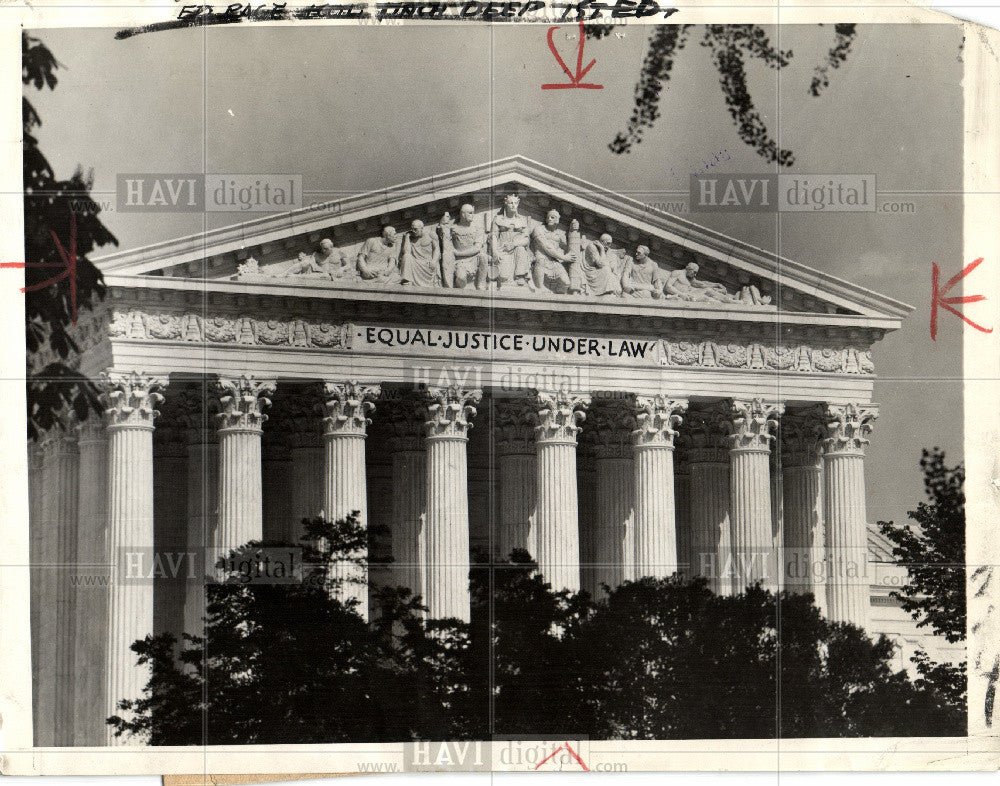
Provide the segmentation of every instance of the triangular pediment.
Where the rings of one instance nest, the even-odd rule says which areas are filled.
[[[519,195],[518,215],[526,217],[528,231],[542,223],[552,208],[560,213],[559,227],[573,243],[572,222],[578,222],[580,253],[606,233],[613,238],[609,256],[615,266],[626,267],[643,245],[659,270],[653,277],[659,282],[673,279],[661,301],[677,308],[688,304],[681,272],[690,263],[698,264],[699,291],[694,291],[692,305],[742,310],[840,315],[900,320],[912,307],[687,221],[519,156],[363,194],[330,204],[275,215],[98,259],[97,264],[107,276],[287,284],[316,289],[413,290],[443,286],[436,282],[369,278],[359,273],[357,260],[366,242],[378,239],[386,226],[393,226],[397,233],[391,253],[398,262],[405,232],[418,219],[440,244],[442,221],[457,221],[462,204],[474,206],[473,224],[487,234],[508,193]],[[597,296],[597,291],[566,292],[563,282],[555,280],[536,291],[518,281],[504,282],[503,294],[515,298],[562,297],[583,300]],[[467,264],[466,286],[474,291],[477,278]],[[601,300],[630,297],[625,293],[601,293]],[[527,253],[532,259],[537,245],[533,239]]]

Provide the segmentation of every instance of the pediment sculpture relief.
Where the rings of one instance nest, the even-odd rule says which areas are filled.
[[[560,226],[561,216],[557,210],[549,210],[542,224],[519,212],[519,197],[508,194],[501,210],[490,220],[489,231],[471,204],[461,205],[457,222],[447,211],[436,226],[428,226],[417,218],[401,236],[393,226],[385,226],[378,236],[365,239],[355,254],[336,248],[330,239],[323,239],[312,254],[300,253],[297,260],[269,276],[259,269],[255,261],[241,266],[236,278],[263,277],[320,279],[337,283],[487,290],[516,290],[597,297],[653,299],[707,304],[726,303],[764,306],[772,301],[753,284],[732,293],[724,284],[699,277],[699,266],[693,261],[680,270],[666,268],[651,258],[648,246],[638,245],[633,256],[615,245],[611,235],[605,232],[592,241],[581,233],[579,221],[572,220],[567,231]]]
[[[353,278],[353,267],[343,252],[335,248],[333,242],[328,239],[322,239],[319,248],[314,254],[299,253],[297,261],[288,266],[281,275],[288,276],[298,276],[331,280],[343,279],[348,280]]]

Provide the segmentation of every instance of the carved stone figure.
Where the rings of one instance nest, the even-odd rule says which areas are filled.
[[[490,254],[487,276],[488,283],[499,288],[510,284],[535,288],[531,279],[531,264],[529,224],[528,217],[518,214],[519,197],[511,193],[505,198],[503,210],[497,214],[492,223],[489,248]]]
[[[663,298],[663,289],[667,274],[658,264],[649,257],[649,248],[641,244],[636,250],[636,258],[628,262],[622,274],[622,290],[625,295],[640,298]]]
[[[750,285],[742,287],[738,299],[741,302],[756,305],[768,305],[771,301],[771,297],[762,295],[756,286]]]
[[[564,293],[570,290],[570,279],[567,267],[575,262],[578,254],[569,253],[566,233],[558,228],[560,217],[559,212],[553,209],[547,212],[545,224],[536,226],[531,235],[534,251],[534,261],[532,271],[534,286],[539,289],[547,288],[556,293]]]
[[[357,271],[362,280],[380,283],[398,283],[400,279],[400,272],[398,262],[399,252],[397,246],[395,229],[391,226],[386,226],[379,237],[366,240],[359,251],[357,259]]]
[[[286,276],[299,276],[332,280],[348,280],[354,278],[354,272],[343,252],[335,248],[333,242],[329,239],[322,239],[318,251],[314,254],[299,253],[297,261],[293,263],[284,270],[281,275]]]
[[[441,287],[441,248],[436,234],[426,229],[424,223],[419,219],[413,221],[409,232],[403,237],[400,261],[401,283],[422,287]]]
[[[696,263],[691,262],[682,270],[674,271],[668,274],[664,282],[664,294],[667,299],[679,299],[691,302],[736,302],[738,298],[728,292],[723,284],[715,282],[710,282],[697,278],[699,267]]]
[[[460,209],[459,222],[455,223],[447,212],[441,220],[442,250],[442,282],[444,287],[464,288],[473,284],[479,289],[485,289],[487,285],[488,261],[486,232],[481,222],[475,220],[475,210],[472,204],[463,204]]]
[[[666,299],[678,299],[690,302],[705,302],[746,303],[757,305],[765,305],[770,303],[770,297],[762,296],[756,286],[744,286],[739,294],[731,294],[722,283],[710,282],[697,278],[699,266],[692,261],[683,269],[669,273],[664,282],[663,291]]]
[[[638,245],[634,258],[613,244],[612,235],[605,233],[593,242],[581,234],[579,221],[571,220],[568,232],[560,228],[560,211],[549,210],[542,225],[519,213],[520,198],[510,193],[488,227],[472,204],[462,204],[457,222],[446,211],[437,226],[426,226],[422,220],[414,220],[406,233],[398,236],[392,226],[385,226],[380,236],[365,240],[353,262],[326,237],[314,253],[299,253],[298,259],[278,272],[264,271],[252,257],[241,264],[235,280],[261,280],[279,277],[302,277],[343,283],[398,284],[428,288],[475,288],[483,292],[491,288],[524,287],[531,291],[546,290],[559,294],[660,299],[697,303],[727,303],[765,306],[772,301],[755,286],[746,285],[734,294],[724,284],[699,278],[699,265],[692,262],[682,270],[666,270],[650,257],[648,246]]]
[[[252,278],[260,275],[259,264],[255,258],[251,257],[238,264],[236,277],[238,281],[240,279]]]
[[[621,278],[623,259],[612,246],[613,239],[609,233],[603,233],[599,239],[586,245],[581,266],[583,291],[591,296],[620,295],[622,291]]]

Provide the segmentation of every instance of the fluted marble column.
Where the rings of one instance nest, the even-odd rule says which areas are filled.
[[[634,517],[636,577],[666,578],[675,573],[678,565],[674,484],[674,440],[677,434],[676,427],[681,421],[680,412],[687,410],[687,401],[670,399],[662,395],[636,397],[637,429],[633,432],[635,469],[635,502]]]
[[[177,403],[171,395],[165,403],[154,434],[154,520],[156,567],[154,582],[154,630],[157,634],[168,633],[182,641],[187,583],[197,576],[194,556],[187,550],[187,500],[183,491],[187,486],[187,449],[186,430],[180,421]]]
[[[76,641],[74,659],[76,674],[73,712],[75,720],[73,745],[82,746],[104,745],[105,725],[102,711],[105,706],[104,685],[101,676],[105,664],[108,629],[108,584],[103,580],[109,575],[105,562],[105,541],[107,536],[108,438],[101,416],[92,412],[79,429],[79,503],[77,549],[78,575],[76,606]]]
[[[613,589],[626,581],[635,579],[634,485],[635,479],[632,433],[635,429],[634,401],[630,397],[626,399],[612,399],[595,404],[588,410],[586,425],[587,441],[593,448],[595,488],[595,510],[591,527],[591,549],[593,564],[582,573],[586,579],[584,586],[596,599],[604,596],[603,584]]]
[[[414,396],[403,396],[386,407],[386,419],[391,432],[389,447],[392,454],[391,552],[393,560],[387,567],[393,577],[389,585],[407,587],[413,595],[426,599],[426,541],[425,522],[427,507],[426,483],[427,479],[426,453],[422,434],[424,419],[421,411],[424,405]]]
[[[876,406],[852,404],[828,405],[826,412],[825,437],[823,441],[824,473],[824,504],[826,532],[827,590],[828,617],[834,621],[848,622],[864,628],[868,622],[870,583],[867,567],[867,525],[863,457],[877,412]]]
[[[709,587],[717,594],[730,594],[733,586],[728,573],[732,561],[730,511],[730,474],[727,432],[728,420],[728,408],[717,404],[706,408],[689,411],[684,436],[688,461],[689,483],[689,515],[691,534],[689,575],[702,577],[708,580]]]
[[[770,485],[769,496],[771,503],[771,551],[774,562],[774,569],[772,573],[774,577],[774,586],[779,590],[783,588],[781,558],[784,543],[783,536],[783,511],[784,507],[783,494],[783,467],[779,449],[775,447],[769,457],[769,475]]]
[[[45,517],[44,452],[43,445],[46,437],[40,433],[38,440],[29,443],[29,555],[30,610],[32,674],[33,737],[36,745],[40,744],[40,714],[39,710],[41,662],[44,649],[41,645],[43,590],[43,535],[47,528]]]
[[[782,577],[784,588],[792,593],[811,593],[820,609],[824,610],[826,604],[823,519],[823,471],[820,441],[823,434],[822,406],[817,406],[784,414],[781,420],[781,437],[784,534],[784,543],[782,555]]]
[[[494,543],[494,561],[507,561],[514,549],[522,549],[528,552],[534,560],[537,556],[536,501],[537,471],[534,438],[535,409],[532,402],[525,398],[510,398],[497,400],[495,412],[496,421],[493,430],[495,440],[499,486],[500,508]]]
[[[734,401],[732,405],[732,427],[730,457],[730,479],[732,546],[733,557],[731,571],[733,592],[739,593],[749,585],[759,582],[770,590],[777,587],[777,570],[773,546],[770,465],[770,445],[777,418],[782,412],[782,406],[758,399]]]
[[[187,534],[186,545],[188,554],[193,555],[194,567],[186,578],[183,616],[185,632],[191,635],[203,636],[203,618],[206,612],[205,579],[214,566],[206,563],[212,560],[211,539],[215,531],[218,513],[219,451],[219,436],[213,425],[212,404],[203,385],[196,385],[179,393],[180,425],[186,429],[187,468],[186,485]],[[193,571],[194,578],[189,577]]]
[[[297,543],[303,534],[302,519],[317,517],[325,508],[324,466],[325,452],[321,419],[315,409],[317,398],[314,391],[302,393],[286,403],[292,408],[284,422],[288,428],[288,441],[291,459],[291,520],[288,524],[287,534],[292,543]]]
[[[263,413],[276,389],[274,380],[257,380],[250,376],[235,378],[220,378],[218,382],[220,408],[219,419],[219,452],[218,519],[212,540],[212,546],[216,556],[226,556],[230,550],[237,548],[250,541],[262,540],[262,484],[261,447],[262,425],[268,416]]]
[[[467,434],[476,411],[475,405],[482,399],[482,391],[449,386],[428,388],[427,395],[425,434],[427,474],[426,553],[426,603],[430,619],[456,618],[465,621],[470,620],[469,573],[470,568],[467,451]]]
[[[328,519],[337,521],[357,512],[359,526],[367,528],[367,494],[365,452],[367,425],[371,422],[367,415],[375,408],[374,400],[380,393],[380,386],[349,381],[345,382],[325,382],[323,390],[324,478],[324,512]],[[333,595],[345,603],[357,601],[356,612],[368,620],[367,562],[368,552],[367,546],[348,556],[362,562],[341,561],[333,569]]]
[[[153,632],[153,583],[148,580],[127,580],[128,554],[150,555],[154,545],[153,516],[153,422],[158,413],[154,407],[164,398],[157,391],[165,384],[161,380],[134,372],[111,372],[102,376],[103,397],[108,435],[108,530],[106,558],[111,567],[111,580],[108,611],[109,629],[105,674],[105,717],[122,713],[118,706],[120,700],[140,698],[150,676],[149,665],[138,666],[130,645]],[[105,726],[107,745],[134,743],[139,741],[114,737],[110,727]]]
[[[53,573],[56,591],[54,612],[56,616],[55,664],[55,744],[59,746],[71,746],[73,737],[75,666],[74,660],[75,650],[76,610],[75,605],[76,593],[72,579],[75,575],[78,528],[79,458],[76,422],[71,412],[63,416],[63,433],[56,446],[56,485],[49,490],[56,498],[56,548]]]
[[[674,485],[678,567],[679,571],[685,579],[690,578],[692,573],[690,506],[690,475],[687,459],[687,453],[675,450]]]
[[[37,537],[37,559],[33,576],[38,598],[38,625],[37,629],[38,657],[33,669],[36,686],[36,700],[34,716],[35,746],[49,747],[55,744],[56,677],[57,670],[56,649],[57,616],[54,612],[57,602],[58,584],[56,577],[58,538],[58,502],[56,491],[58,487],[61,429],[56,425],[46,433],[42,442],[42,486],[44,490],[41,501],[41,513]]]
[[[580,429],[578,423],[585,418],[584,409],[590,404],[590,396],[581,394],[538,392],[538,423],[536,427],[537,477],[537,496],[538,562],[540,572],[556,592],[565,589],[577,592],[581,587],[576,457],[577,435]]]

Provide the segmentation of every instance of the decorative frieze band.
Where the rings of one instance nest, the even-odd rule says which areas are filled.
[[[338,324],[308,321],[300,318],[285,320],[256,318],[249,316],[215,316],[206,318],[194,313],[152,313],[134,309],[127,311],[113,311],[106,334],[113,338],[180,341],[221,344],[331,348],[349,348],[352,332],[350,323]]]
[[[111,310],[93,322],[107,321],[104,330],[91,324],[80,344],[81,351],[97,343],[104,337],[151,341],[174,341],[228,345],[291,347],[315,349],[351,349],[354,324],[347,322],[339,324],[301,317],[283,319],[254,317],[249,315],[204,317],[192,312],[157,311],[131,308]],[[802,342],[771,344],[753,340],[691,340],[681,338],[648,341],[654,351],[647,355],[661,366],[740,369],[794,373],[816,373],[870,375],[875,372],[871,351],[861,346],[825,346]]]
[[[666,366],[707,367],[813,373],[835,373],[869,375],[874,373],[871,351],[856,347],[815,347],[805,344],[789,344],[769,345],[758,342],[740,343],[727,343],[708,340],[699,342],[683,341],[670,341],[660,340],[660,364]]]

